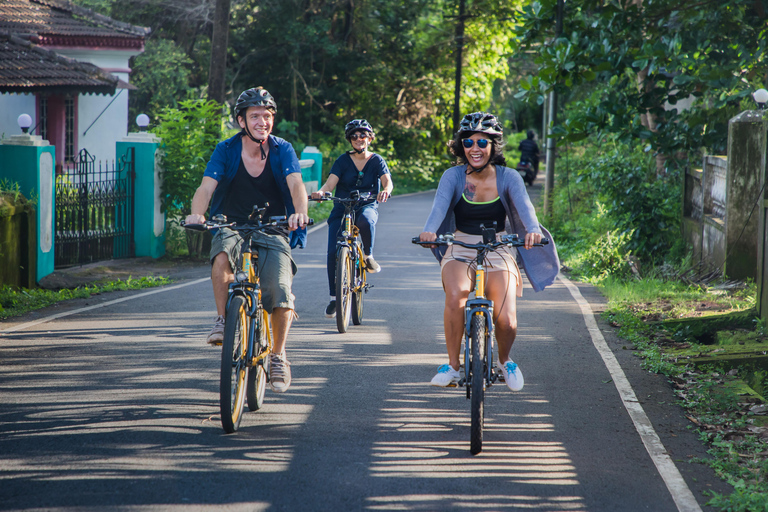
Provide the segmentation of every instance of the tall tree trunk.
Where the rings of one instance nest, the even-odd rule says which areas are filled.
[[[459,14],[457,20],[455,40],[456,42],[456,61],[455,84],[454,110],[453,121],[453,133],[455,134],[458,130],[461,117],[460,108],[461,81],[462,77],[462,57],[464,41],[465,4],[465,0],[460,0],[459,9]]]
[[[212,40],[208,84],[208,98],[217,102],[223,104],[225,100],[225,79],[229,24],[230,6],[230,0],[216,0],[216,5],[214,14]]]

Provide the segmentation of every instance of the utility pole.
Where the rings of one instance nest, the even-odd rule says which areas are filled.
[[[556,123],[557,103],[557,95],[553,88],[546,103],[545,116],[548,127],[547,134],[547,152],[544,203],[544,215],[545,217],[551,213],[551,204],[554,187],[555,159],[556,143],[554,138],[551,133],[551,128]],[[557,0],[555,41],[561,36],[563,29],[563,22],[564,0]]]
[[[455,35],[456,47],[456,61],[455,84],[454,110],[453,121],[453,133],[455,134],[458,130],[461,117],[460,110],[460,99],[462,71],[462,60],[464,37],[465,5],[465,0],[460,0],[459,5],[459,15],[458,15]]]
[[[225,100],[225,86],[226,60],[228,40],[230,5],[230,0],[216,0],[215,5],[211,46],[211,53],[209,69],[208,88],[208,99],[223,104]]]

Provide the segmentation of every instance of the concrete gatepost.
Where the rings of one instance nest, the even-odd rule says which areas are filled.
[[[302,178],[309,193],[316,191],[322,184],[322,154],[315,146],[308,146],[301,152],[300,163],[302,170]]]
[[[728,153],[728,167],[726,189],[726,227],[725,240],[726,256],[724,272],[731,279],[756,279],[758,271],[758,239],[762,240],[762,236],[758,237],[759,211],[763,201],[755,205],[757,191],[761,191],[761,186],[766,170],[766,141],[768,134],[768,124],[760,111],[746,111],[729,120]]]
[[[26,134],[12,136],[0,142],[0,178],[7,179],[18,183],[20,190],[25,196],[29,194],[36,197],[36,228],[37,250],[35,278],[37,282],[54,271],[55,197],[54,167],[55,155],[55,147],[39,136]]]
[[[135,257],[144,257],[161,258],[165,253],[165,215],[161,209],[161,180],[158,149],[160,144],[160,139],[153,134],[145,132],[130,133],[120,141],[116,142],[116,154],[119,158],[133,149],[135,176],[133,209],[134,215],[134,231]]]

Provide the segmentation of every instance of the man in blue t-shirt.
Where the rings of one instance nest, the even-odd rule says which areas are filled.
[[[245,222],[255,206],[263,207],[268,203],[268,216],[288,215],[289,229],[283,232],[257,233],[251,238],[259,253],[258,268],[264,309],[270,314],[273,333],[273,345],[269,363],[270,387],[277,392],[285,392],[290,385],[291,379],[290,365],[285,355],[285,344],[294,314],[294,304],[291,289],[292,280],[297,268],[291,257],[291,248],[298,245],[303,247],[306,239],[307,211],[307,196],[296,154],[290,143],[271,134],[277,109],[274,99],[265,89],[259,87],[246,90],[239,96],[234,109],[236,120],[243,131],[218,144],[208,164],[201,183],[192,200],[191,213],[186,219],[187,224],[199,224],[205,222],[205,213],[211,203],[211,216],[225,214],[230,221]],[[242,252],[242,238],[234,231],[222,227],[213,237],[210,258],[212,266],[211,275],[218,317],[207,339],[207,343],[217,345],[223,341],[224,319],[229,284],[234,280],[234,270]]]

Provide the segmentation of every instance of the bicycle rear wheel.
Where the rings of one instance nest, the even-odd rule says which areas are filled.
[[[250,411],[255,411],[261,408],[264,399],[266,386],[266,372],[264,368],[265,361],[263,358],[255,367],[251,367],[248,374],[246,396],[248,407]],[[269,326],[265,320],[265,316],[261,310],[259,311],[260,318],[257,324],[254,339],[255,344],[254,349],[254,356],[260,355],[263,352],[268,349],[266,330]]]
[[[352,292],[351,313],[352,323],[355,325],[361,325],[363,318],[363,301],[365,290],[365,275],[366,271],[363,267],[361,261],[355,261],[355,268],[354,283],[356,289]]]
[[[246,361],[248,331],[246,311],[246,299],[241,296],[234,296],[231,301],[226,313],[224,337],[222,347],[220,382],[220,410],[223,429],[228,433],[234,432],[238,429],[243,412],[248,372]]]
[[[471,380],[471,421],[470,450],[473,455],[480,453],[482,449],[484,414],[485,363],[484,352],[486,344],[486,325],[484,315],[476,314],[472,316],[470,333],[471,341],[471,367],[472,371]]]
[[[337,255],[336,284],[336,306],[337,310],[336,319],[338,331],[341,333],[345,333],[349,324],[351,309],[351,296],[353,273],[351,252],[349,248],[341,246]]]

